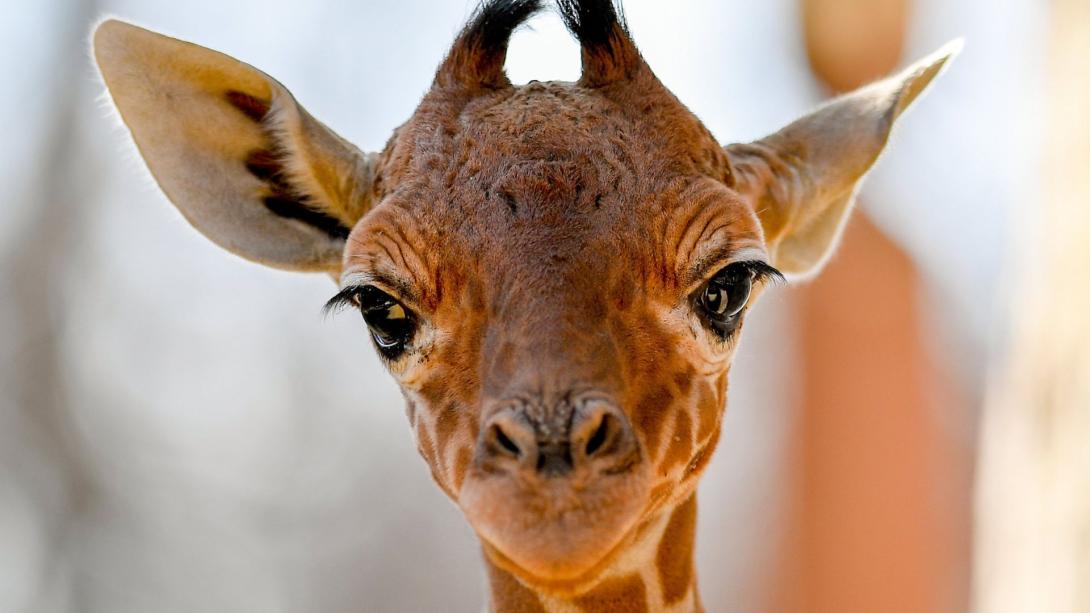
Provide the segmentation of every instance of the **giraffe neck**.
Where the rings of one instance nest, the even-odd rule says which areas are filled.
[[[696,501],[694,493],[681,504],[653,519],[629,548],[625,550],[604,574],[600,582],[588,591],[572,598],[561,598],[532,590],[506,571],[494,565],[486,558],[491,590],[491,612],[496,613],[524,612],[529,613],[621,613],[654,612],[685,613],[702,612],[695,579],[693,554],[695,534]]]

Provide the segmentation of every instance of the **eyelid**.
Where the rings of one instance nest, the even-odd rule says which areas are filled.
[[[399,276],[392,276],[377,272],[352,271],[344,273],[341,278],[342,292],[353,287],[358,289],[367,286],[373,286],[393,297],[398,302],[416,312],[421,312],[421,299],[408,280]]]
[[[754,273],[754,281],[759,283],[771,280],[778,284],[787,282],[781,272],[768,263],[762,251],[754,249],[746,249],[733,253],[727,258],[706,261],[699,266],[700,271],[692,276],[693,280],[686,289],[686,295],[697,291],[729,266],[736,265],[743,265]]]
[[[761,260],[747,260],[745,261],[736,261],[730,262],[716,269],[716,272],[698,283],[690,293],[695,293],[699,291],[718,277],[722,273],[732,266],[741,266],[752,274],[752,280],[753,284],[760,284],[770,281],[777,284],[785,284],[786,280],[780,271],[773,267],[769,264]]]
[[[732,248],[728,245],[724,245],[706,252],[704,256],[693,262],[688,271],[689,285],[695,286],[704,283],[724,268],[734,263],[747,262],[758,262],[767,263],[768,257],[764,250],[755,246],[750,246],[739,248]]]

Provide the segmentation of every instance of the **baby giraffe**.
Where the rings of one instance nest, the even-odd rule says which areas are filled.
[[[895,121],[957,51],[949,46],[897,75],[836,99],[761,141],[724,146],[661,84],[641,56],[611,0],[558,0],[557,9],[582,48],[582,75],[577,82],[510,83],[503,68],[511,32],[542,7],[542,0],[486,0],[459,34],[421,103],[379,153],[363,153],[306,112],[281,83],[248,65],[216,52],[110,19],[94,33],[94,54],[109,92],[146,163],[168,198],[197,230],[228,251],[279,269],[332,273],[341,285],[328,307],[359,309],[376,349],[402,390],[417,445],[439,487],[459,506],[480,539],[491,588],[491,611],[702,611],[693,568],[696,485],[720,438],[729,370],[747,311],[770,281],[814,273],[836,242],[862,178],[879,156]]]

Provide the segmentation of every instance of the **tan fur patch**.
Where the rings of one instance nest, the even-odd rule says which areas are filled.
[[[687,411],[682,410],[677,413],[676,420],[671,443],[662,461],[662,472],[670,472],[677,466],[685,464],[689,461],[692,450],[692,420]]]
[[[699,423],[697,433],[697,441],[705,441],[709,437],[719,421],[719,417],[723,407],[718,402],[714,389],[708,382],[701,382],[698,387],[697,400],[697,408],[699,419]]]
[[[659,546],[656,560],[665,604],[671,604],[680,600],[685,596],[693,581],[693,547],[695,535],[696,509],[696,499],[694,494],[674,511]]]

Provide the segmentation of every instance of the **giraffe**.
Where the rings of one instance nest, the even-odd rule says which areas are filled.
[[[93,53],[107,89],[147,166],[169,200],[200,233],[238,256],[280,269],[331,274],[340,286],[326,308],[359,310],[377,353],[401,389],[416,445],[438,486],[459,507],[479,538],[490,588],[491,611],[702,611],[693,562],[697,483],[719,441],[731,365],[747,310],[771,283],[815,274],[834,247],[861,181],[888,142],[893,123],[958,51],[955,42],[897,74],[827,103],[763,140],[723,146],[658,80],[633,43],[620,10],[611,0],[557,0],[556,8],[581,47],[582,71],[579,81],[512,84],[503,69],[511,32],[545,7],[542,0],[483,0],[455,40],[420,104],[379,153],[360,151],[309,114],[282,84],[260,71],[226,55],[112,19],[100,22],[93,35]]]

